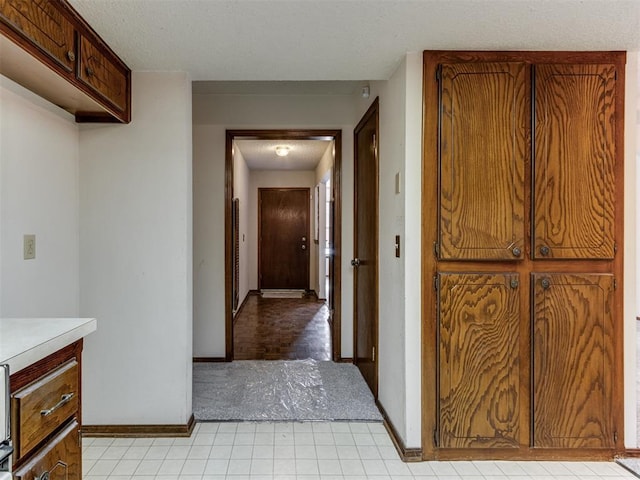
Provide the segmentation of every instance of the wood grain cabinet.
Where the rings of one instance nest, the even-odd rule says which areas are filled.
[[[53,2],[42,0],[0,0],[0,18],[24,36],[41,52],[49,57],[67,72],[73,72],[75,65],[75,30],[73,24]]]
[[[616,245],[623,237],[622,147],[625,54],[621,52],[425,52],[424,79],[423,252],[434,252],[423,257],[423,387],[423,458],[610,458],[623,448],[622,321],[615,305],[622,305],[622,253]]]
[[[440,429],[439,436],[443,447],[461,448],[518,447],[519,434],[519,353],[518,331],[520,309],[519,302],[519,277],[517,273],[494,274],[470,274],[440,273],[438,312],[440,362]]]
[[[79,436],[78,423],[74,421],[68,425],[40,451],[35,454],[27,463],[15,470],[13,474],[15,480],[82,480],[81,471],[80,454],[81,446],[78,441]]]
[[[129,69],[97,34],[65,0],[0,0],[0,48],[3,52],[0,61],[0,73],[74,114],[78,122],[129,122],[131,118],[130,98],[131,84],[131,73]]]
[[[535,447],[588,448],[612,448],[614,444],[613,426],[611,420],[613,393],[613,276],[609,274],[557,274],[537,273],[532,276],[533,300],[533,319],[532,334],[533,356],[533,443]]]
[[[534,215],[532,257],[537,258],[555,258],[614,259],[615,238],[614,234],[615,208],[615,128],[616,67],[612,64],[565,65],[545,64],[533,66],[534,90]]]
[[[78,77],[87,87],[110,103],[113,107],[121,112],[125,112],[127,105],[128,93],[127,89],[128,81],[127,76],[129,72],[116,63],[112,57],[105,55],[91,39],[81,35],[80,40],[80,55]]]
[[[440,85],[440,190],[439,253],[442,260],[520,260],[524,252],[524,196],[525,166],[528,160],[527,139],[528,98],[526,94],[526,71],[524,63],[491,63],[473,64],[458,63],[441,65],[439,73]]]
[[[24,369],[14,373],[11,377],[12,438],[14,442],[15,451],[13,468],[15,480],[81,480],[82,464],[80,428],[81,422],[81,385],[80,380],[82,339]]]

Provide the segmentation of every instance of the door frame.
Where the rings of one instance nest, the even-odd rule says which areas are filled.
[[[356,176],[357,172],[358,154],[356,136],[370,119],[374,114],[376,117],[375,154],[376,172],[375,187],[376,201],[374,207],[375,211],[376,225],[375,240],[374,240],[376,256],[375,267],[375,290],[374,294],[375,302],[375,313],[373,321],[375,332],[373,341],[376,354],[373,360],[375,376],[374,381],[373,396],[377,401],[378,395],[378,386],[379,374],[378,370],[379,348],[379,135],[380,131],[379,120],[379,99],[377,96],[366,112],[362,117],[354,129],[354,181],[353,185],[354,191],[354,258],[357,258],[358,232],[357,224],[358,208],[358,192]],[[354,271],[353,300],[353,361],[357,367],[358,355],[357,343],[358,333],[357,300],[357,276]]]
[[[258,187],[258,246],[257,244],[258,251],[257,257],[258,261],[258,290],[262,289],[262,216],[263,212],[262,208],[262,191],[305,191],[308,199],[307,206],[306,230],[307,244],[311,244],[310,235],[311,215],[310,213],[311,205],[310,201],[311,197],[311,189],[307,187]],[[311,261],[310,248],[306,248],[306,254],[307,258],[306,265],[305,286],[305,290],[309,291],[310,285],[309,278]]]
[[[342,201],[341,197],[342,167],[342,130],[292,129],[257,130],[226,130],[225,155],[225,361],[233,361],[233,325],[232,298],[233,247],[231,235],[232,231],[232,205],[234,180],[233,175],[233,143],[235,139],[270,140],[326,140],[334,142],[334,163],[331,174],[333,202],[334,206],[333,250],[334,274],[330,280],[334,299],[333,303],[334,309],[330,316],[332,348],[332,354],[334,361],[341,361],[341,281],[342,249],[341,245],[342,229]]]

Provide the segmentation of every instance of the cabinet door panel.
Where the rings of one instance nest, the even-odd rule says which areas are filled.
[[[533,426],[535,447],[581,448],[604,448],[613,447],[613,434],[611,426],[612,376],[613,347],[612,342],[612,288],[613,276],[605,274],[532,274],[533,294]]]
[[[48,0],[0,0],[0,20],[3,20],[25,36],[34,43],[51,58],[68,72],[72,72],[75,62],[74,29],[71,23],[61,12],[57,7],[55,2]]]
[[[526,66],[520,63],[473,63],[469,64],[445,64],[441,66],[439,143],[440,147],[440,258],[450,260],[519,260],[523,254],[524,232],[524,174],[527,161],[528,104]]]
[[[14,480],[41,480],[47,477],[51,480],[82,480],[81,469],[81,454],[78,422],[74,419],[58,434],[52,439],[25,464],[12,473]]]
[[[440,446],[452,448],[518,447],[519,393],[519,319],[520,313],[518,275],[514,274],[440,274],[438,314],[439,322],[439,356],[440,386],[439,413]]]
[[[124,111],[127,105],[127,73],[117,66],[115,61],[102,51],[87,37],[81,35],[80,42],[80,61],[78,77],[82,82],[120,111]]]
[[[615,188],[614,173],[615,151],[614,143],[615,69],[613,65],[540,65],[535,67],[535,136],[534,247],[534,258],[580,258],[611,259],[614,255],[614,210]]]

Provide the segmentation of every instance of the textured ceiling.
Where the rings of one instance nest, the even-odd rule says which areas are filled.
[[[194,80],[388,80],[406,52],[430,49],[539,50],[640,50],[640,0],[346,0],[340,1],[312,0],[69,0],[133,70],[188,71]]]
[[[250,170],[314,170],[332,141],[316,140],[260,140],[236,139],[235,144],[242,154]],[[275,153],[275,146],[284,145],[291,147],[289,154],[285,157],[278,157]]]

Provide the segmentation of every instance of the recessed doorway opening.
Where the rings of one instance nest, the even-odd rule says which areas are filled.
[[[323,338],[329,351],[318,351],[319,360],[341,359],[340,284],[340,216],[341,130],[229,130],[226,137],[225,199],[225,360],[247,359],[247,351],[254,347],[251,342],[261,342],[261,353],[254,358],[271,359],[300,358],[301,352],[322,349],[322,345],[314,346],[314,337]],[[271,347],[264,343],[267,339],[264,313],[269,309],[277,311],[283,300],[302,302],[294,308],[315,309],[300,335],[293,333],[299,344],[287,341]],[[253,332],[242,352],[235,350],[241,338],[236,338],[236,329],[242,327],[252,309],[261,313],[252,316],[263,325],[251,325],[246,331]],[[262,289],[270,289],[270,297],[282,297],[287,291],[296,293],[297,299],[279,298],[263,298]],[[293,191],[300,198],[295,202],[288,201]],[[305,335],[313,345],[302,345]],[[269,316],[281,318],[286,316],[277,313]],[[292,255],[296,257],[296,262],[290,261]]]

